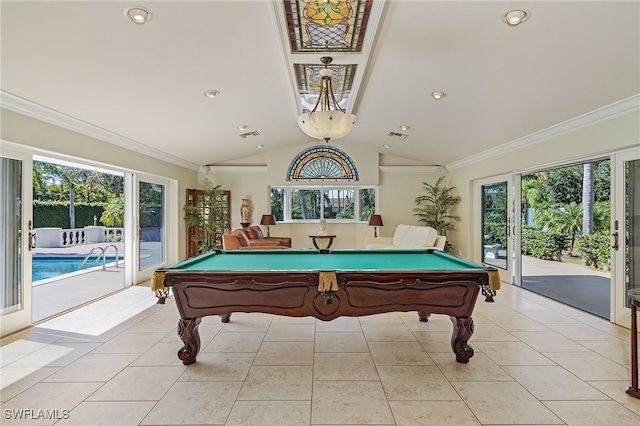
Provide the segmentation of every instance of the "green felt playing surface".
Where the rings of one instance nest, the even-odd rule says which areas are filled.
[[[219,253],[212,252],[181,262],[166,269],[170,270],[201,271],[363,271],[378,271],[455,270],[484,269],[483,265],[478,264],[438,251],[414,250],[366,250],[332,250],[328,253],[323,253],[313,250],[269,250],[231,251]]]

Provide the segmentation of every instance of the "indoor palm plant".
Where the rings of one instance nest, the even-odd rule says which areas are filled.
[[[455,222],[460,222],[460,217],[451,213],[451,211],[461,200],[460,196],[453,195],[454,187],[447,188],[442,185],[446,176],[441,176],[434,185],[430,184],[426,182],[422,182],[425,193],[426,194],[416,197],[415,202],[414,215],[419,217],[419,221],[435,229],[439,235],[446,236],[449,231],[456,231]],[[452,252],[452,246],[447,239],[445,247],[445,252]]]

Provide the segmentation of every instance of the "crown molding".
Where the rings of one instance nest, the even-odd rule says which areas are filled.
[[[204,174],[213,173],[267,173],[267,165],[259,166],[248,166],[232,165],[224,166],[220,165],[216,166],[210,165],[206,165],[201,167],[199,171]]]
[[[379,170],[382,172],[393,173],[443,173],[443,166],[413,166],[399,165],[397,166],[379,166]]]
[[[0,89],[0,106],[5,109],[78,133],[136,152],[173,164],[192,170],[198,170],[199,165],[192,163],[130,139],[110,131],[88,123],[14,95]]]
[[[609,120],[640,110],[640,95],[636,95],[558,124],[483,152],[479,154],[451,163],[445,165],[447,170],[454,170],[471,165],[475,163],[489,159],[539,143],[552,138]]]

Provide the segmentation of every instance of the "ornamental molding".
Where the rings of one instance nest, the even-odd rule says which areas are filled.
[[[199,165],[171,155],[115,133],[64,114],[1,90],[0,91],[0,104],[2,108],[78,133],[136,152],[173,164],[192,170],[198,170]]]
[[[533,145],[555,137],[575,131],[606,121],[620,117],[640,110],[640,95],[635,95],[629,98],[582,115],[550,127],[491,149],[485,151],[476,155],[468,157],[462,160],[447,164],[445,166],[447,170],[455,170],[467,166]]]

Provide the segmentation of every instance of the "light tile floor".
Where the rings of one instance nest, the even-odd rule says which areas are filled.
[[[418,322],[416,313],[394,313],[322,322],[311,318],[291,318],[260,314],[233,314],[231,323],[221,324],[216,316],[205,318],[199,328],[203,347],[195,365],[183,366],[175,354],[181,346],[176,330],[177,310],[171,298],[166,305],[157,305],[149,287],[136,286],[7,338],[1,340],[1,424],[114,425],[295,425],[640,425],[640,400],[626,396],[625,389],[630,382],[630,331],[519,288],[507,286],[498,293],[495,304],[478,300],[474,314],[475,332],[470,341],[476,352],[468,364],[457,363],[449,345],[452,326],[447,316],[433,315],[428,323]]]

